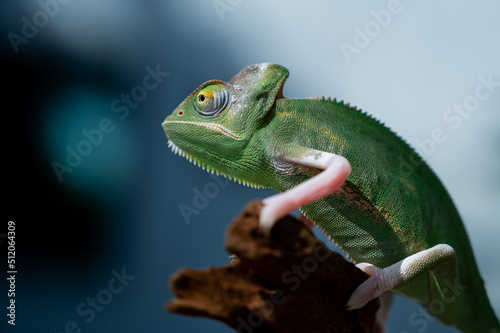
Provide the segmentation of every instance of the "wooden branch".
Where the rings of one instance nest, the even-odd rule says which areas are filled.
[[[366,279],[367,275],[343,258],[340,254],[330,251],[303,223],[292,217],[288,216],[278,222],[267,236],[258,231],[258,220],[262,204],[258,201],[252,201],[228,229],[226,237],[226,249],[236,256],[234,261],[226,267],[213,268],[203,271],[198,271],[186,268],[174,274],[170,280],[171,289],[177,297],[165,306],[168,311],[186,315],[209,317],[223,322],[240,332],[248,333],[253,332],[373,332],[376,311],[379,307],[378,300],[373,300],[360,310],[348,311],[344,307],[355,288]]]

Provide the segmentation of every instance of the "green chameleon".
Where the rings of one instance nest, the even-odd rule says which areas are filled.
[[[283,85],[289,70],[277,64],[264,63],[246,67],[228,82],[212,80],[203,84],[184,100],[162,124],[172,150],[210,171],[227,176],[249,186],[272,188],[280,193],[265,199],[260,218],[261,229],[267,232],[278,219],[299,208],[305,220],[311,221],[342,249],[351,260],[370,277],[354,291],[347,305],[350,310],[360,308],[373,298],[380,296],[381,308],[377,324],[382,331],[386,324],[391,291],[418,300],[432,314],[448,325],[453,325],[465,332],[500,332],[500,324],[489,302],[463,223],[450,197],[438,178],[412,148],[393,132],[375,119],[343,102],[324,98],[292,99],[283,97]]]

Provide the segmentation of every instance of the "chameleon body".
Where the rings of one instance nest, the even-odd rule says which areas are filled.
[[[500,325],[490,304],[463,223],[450,197],[439,179],[414,150],[392,131],[374,118],[343,102],[324,98],[296,99],[285,98],[281,90],[289,72],[280,65],[266,63],[246,67],[227,83],[217,80],[207,81],[186,98],[162,124],[172,149],[210,171],[225,175],[250,186],[271,188],[284,193],[323,171],[313,166],[293,162],[308,156],[314,159],[318,151],[334,153],[347,159],[353,169],[344,185],[338,191],[301,207],[301,212],[333,241],[356,263],[366,262],[382,268],[392,265],[411,255],[440,244],[447,244],[453,248],[456,258],[443,266],[430,264],[420,273],[392,291],[420,301],[434,315],[448,325],[453,325],[466,332],[500,332]]]

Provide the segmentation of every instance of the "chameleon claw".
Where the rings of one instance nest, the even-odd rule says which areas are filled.
[[[269,235],[270,231],[276,222],[275,219],[272,209],[270,209],[269,205],[265,205],[262,209],[260,214],[259,223],[259,231],[266,235]]]
[[[347,310],[353,310],[362,308],[366,303],[379,296],[384,290],[381,289],[380,284],[381,283],[380,278],[383,274],[383,269],[380,268],[368,263],[362,263],[355,265],[360,269],[371,276],[355,289],[347,303]]]
[[[378,296],[376,292],[377,288],[376,287],[376,282],[373,278],[370,282],[371,277],[367,281],[368,283],[364,285],[354,291],[346,305],[347,310],[354,310],[362,308],[364,305],[374,298]]]

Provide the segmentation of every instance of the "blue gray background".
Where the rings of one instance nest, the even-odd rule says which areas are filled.
[[[160,123],[188,94],[208,79],[228,80],[247,64],[276,61],[292,72],[283,92],[289,97],[332,96],[349,102],[376,116],[416,147],[432,138],[433,131],[441,129],[440,142],[419,151],[446,185],[463,217],[494,308],[500,313],[500,268],[498,264],[500,221],[497,211],[500,200],[500,85],[492,86],[489,95],[478,102],[471,113],[451,122],[446,120],[453,105],[471,102],[482,77],[500,83],[500,4],[496,1],[301,1],[277,1],[219,0],[196,1],[122,0],[20,1],[8,0],[0,4],[2,42],[0,46],[4,84],[2,116],[5,222],[15,220],[17,227],[16,327],[7,324],[5,313],[1,317],[1,332],[62,332],[71,321],[83,332],[232,332],[230,328],[215,321],[169,314],[162,307],[172,296],[168,288],[169,275],[185,266],[202,269],[212,265],[223,266],[230,260],[222,245],[225,227],[250,199],[271,195],[271,190],[255,190],[233,183],[221,188],[204,209],[186,219],[180,214],[179,205],[193,206],[194,192],[215,181],[207,173],[170,152]],[[390,332],[454,332],[420,313],[419,304],[396,296],[390,323]],[[68,146],[75,150],[85,137],[82,131],[96,129],[104,118],[110,120],[113,130],[105,134],[70,172],[64,173],[60,182],[53,169],[53,162],[65,163]],[[170,73],[124,116],[124,111],[113,112],[112,102],[135,90],[138,94],[148,67]],[[11,41],[13,34],[22,35],[26,20],[40,24],[36,32],[31,30],[16,52]],[[114,270],[130,276],[118,293],[109,293]],[[106,302],[100,312],[82,314],[76,309],[88,310],[87,299],[99,297]],[[2,278],[1,309],[8,305],[6,280]]]

